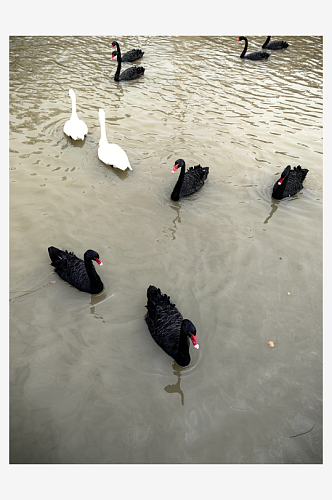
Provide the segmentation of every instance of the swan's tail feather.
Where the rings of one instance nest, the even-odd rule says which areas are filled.
[[[155,315],[157,306],[173,306],[175,305],[170,302],[170,297],[165,294],[162,294],[160,289],[155,287],[155,286],[150,285],[147,290],[147,299],[148,299],[146,308],[148,309],[147,316],[148,317],[152,317],[152,319]]]
[[[48,252],[53,266],[53,263],[57,262],[61,257],[60,254],[61,256],[62,251],[55,247],[52,246],[48,248]]]
[[[296,168],[297,171],[301,174],[302,178],[302,183],[306,177],[306,176],[309,171],[308,169],[303,169],[299,164]],[[294,169],[295,171],[295,166]]]

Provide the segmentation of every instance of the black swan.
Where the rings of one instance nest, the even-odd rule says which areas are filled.
[[[145,69],[144,67],[133,66],[127,69],[120,74],[121,68],[121,54],[119,46],[117,50],[118,51],[113,51],[112,54],[112,60],[116,55],[118,64],[116,74],[115,72],[114,80],[118,82],[119,81],[126,81],[135,79],[140,77],[143,76]]]
[[[56,272],[59,276],[61,278],[79,290],[85,292],[93,294],[99,293],[103,290],[104,286],[93,265],[92,260],[96,261],[98,265],[102,265],[98,253],[93,250],[87,250],[84,255],[84,261],[66,250],[61,250],[52,246],[48,248],[49,255]]]
[[[124,54],[121,58],[121,62],[133,62],[139,59],[143,56],[144,52],[140,49],[132,49]],[[113,41],[112,44],[111,48],[113,48],[116,46],[119,51],[119,45],[117,41]]]
[[[151,335],[155,341],[168,355],[172,357],[179,366],[184,367],[189,365],[190,361],[189,346],[190,344],[189,339],[191,340],[195,348],[199,348],[196,338],[196,329],[192,322],[187,319],[183,319],[183,317],[174,304],[170,302],[170,298],[166,294],[162,294],[160,290],[155,287],[150,285],[147,290],[147,312],[145,319]]]
[[[245,42],[245,46],[243,51],[240,56],[240,58],[243,58],[253,60],[261,60],[266,59],[271,55],[265,52],[255,52],[245,55],[248,47],[248,41],[246,37],[240,36],[237,41],[239,42],[244,40]]]
[[[272,195],[273,198],[279,200],[294,195],[303,188],[303,182],[309,170],[307,169],[302,169],[301,166],[294,167],[292,171],[289,164],[282,173],[280,178],[274,185]]]
[[[209,172],[209,167],[203,168],[199,165],[191,167],[185,173],[185,164],[184,160],[180,159],[175,162],[172,172],[173,173],[179,168],[181,167],[181,171],[177,182],[175,186],[171,195],[171,199],[174,201],[177,201],[182,198],[189,196],[199,190],[204,184]]]
[[[269,43],[271,36],[267,36],[267,38],[263,45],[262,46],[263,49],[276,50],[286,48],[290,45],[287,42],[283,41],[274,41],[270,43]]]

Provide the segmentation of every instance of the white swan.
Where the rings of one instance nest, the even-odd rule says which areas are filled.
[[[120,169],[122,170],[126,170],[126,168],[132,169],[130,165],[129,160],[126,154],[121,147],[115,144],[109,144],[107,140],[106,134],[105,123],[105,112],[103,109],[99,109],[99,118],[101,130],[101,137],[99,143],[98,154],[98,158],[104,163]]]
[[[67,121],[64,126],[64,133],[72,139],[75,140],[84,140],[84,138],[88,132],[88,128],[84,121],[79,119],[76,112],[76,98],[75,93],[71,88],[68,93],[72,100],[72,114],[70,120]]]

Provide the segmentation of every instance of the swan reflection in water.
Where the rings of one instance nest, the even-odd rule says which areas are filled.
[[[264,224],[268,223],[268,221],[272,218],[273,214],[277,211],[279,204],[282,201],[280,200],[273,200],[272,198],[271,209],[269,216],[264,220]],[[286,202],[290,202],[294,200],[299,199],[298,195],[295,195],[290,198],[288,198]]]
[[[176,238],[175,234],[177,229],[177,224],[175,223],[181,223],[180,210],[180,205],[179,205],[176,203],[173,204],[168,206],[171,206],[169,207],[176,211],[176,215],[174,219],[172,220],[173,226],[174,227],[169,227],[168,229],[171,233],[172,240],[175,240]],[[167,237],[168,236],[166,230],[162,232],[164,232],[165,233]]]
[[[264,225],[265,223],[266,225],[276,211],[278,207],[279,201],[272,201],[270,214],[269,215],[264,221]]]
[[[104,289],[100,294],[92,295],[91,296],[90,309],[90,313],[94,315],[95,318],[99,319],[103,319],[103,316],[95,312],[96,305],[97,305],[114,296],[114,293],[109,296],[107,296],[107,291]]]
[[[181,373],[182,370],[186,369],[186,367],[181,367],[174,361],[172,366],[174,371],[173,372],[178,378],[176,384],[167,385],[164,389],[167,393],[179,393],[181,398],[181,404],[184,405],[184,394],[180,387],[180,383]]]

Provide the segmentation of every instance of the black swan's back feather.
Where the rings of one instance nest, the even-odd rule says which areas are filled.
[[[143,75],[145,71],[145,67],[140,67],[134,66],[127,69],[121,73],[119,77],[119,81],[125,81],[132,80],[138,78]]]
[[[47,249],[51,260],[51,264],[54,268],[59,277],[81,291],[89,293],[100,293],[103,288],[103,284],[92,263],[92,258],[95,259],[95,255],[99,259],[98,253],[91,250],[87,251],[84,255],[86,259],[85,261],[75,256],[73,252],[69,252],[66,250],[61,250],[52,246]],[[89,258],[90,254],[94,257]]]
[[[269,41],[271,37],[269,35],[266,40],[262,46],[263,49],[273,50],[277,50],[285,48],[286,48],[290,45],[287,42],[283,41],[274,41],[269,43]]]
[[[146,321],[151,335],[158,345],[164,349],[166,353],[173,357],[177,351],[177,346],[179,342],[181,325],[183,317],[174,304],[170,301],[170,297],[161,293],[160,289],[150,285],[147,291],[147,310]]]
[[[265,52],[252,52],[254,53],[250,53],[244,56],[243,58],[250,60],[261,60],[266,59],[271,55]]]
[[[143,56],[144,52],[140,49],[132,49],[123,55],[121,59],[122,62],[133,62],[139,59]]]
[[[204,168],[199,165],[191,167],[186,171],[180,193],[181,197],[185,197],[192,194],[201,188],[204,184],[204,182],[207,178],[209,171],[209,167],[204,167]]]
[[[183,320],[183,317],[174,304],[170,301],[170,297],[161,293],[160,289],[150,285],[147,291],[147,313],[145,317],[151,336],[159,346],[181,366],[186,366],[190,363],[189,346],[189,338],[186,334],[182,332],[182,326],[184,322],[191,323],[196,334],[195,328],[189,320]]]
[[[280,177],[276,182],[273,187],[272,197],[276,199],[281,199],[286,197],[293,196],[299,191],[303,188],[303,182],[306,176],[309,171],[308,169],[302,169],[300,165],[295,167],[291,171],[291,167],[289,164],[282,173]]]

